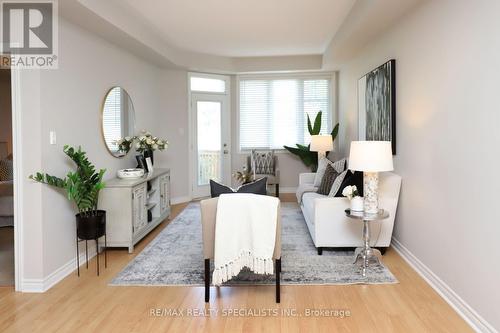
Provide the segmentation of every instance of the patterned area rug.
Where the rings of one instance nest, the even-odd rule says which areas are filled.
[[[202,252],[201,221],[199,203],[191,203],[135,258],[112,280],[110,285],[119,286],[173,286],[186,285],[191,286],[204,285],[204,262]],[[397,283],[396,279],[384,265],[371,264],[366,278],[362,278],[360,266],[352,264],[353,256],[353,251],[324,251],[322,256],[318,255],[309,233],[300,209],[296,203],[282,203],[281,207],[282,221],[282,268],[281,283],[287,285],[321,285],[366,284],[384,284]],[[274,275],[257,275],[245,269],[234,279],[226,283],[227,285],[248,284],[275,284]]]

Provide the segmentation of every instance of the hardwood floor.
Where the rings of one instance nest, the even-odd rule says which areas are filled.
[[[281,304],[274,303],[274,286],[230,287],[213,288],[209,305],[204,304],[203,287],[107,287],[108,282],[168,224],[164,222],[136,247],[135,253],[131,255],[125,250],[109,250],[108,268],[101,271],[101,277],[96,277],[95,262],[90,263],[89,270],[81,269],[81,277],[72,274],[44,294],[31,294],[15,293],[12,288],[0,288],[0,332],[230,332],[455,332],[472,332],[469,327],[439,295],[404,262],[394,250],[389,249],[383,260],[401,283],[392,285],[304,286],[282,286]],[[315,313],[319,316],[306,316],[308,309],[318,309],[345,310],[350,316],[338,317]],[[217,316],[207,317],[195,317],[186,313],[191,309],[197,309],[201,311],[218,310]],[[253,316],[249,317],[227,315],[230,309],[252,312]],[[173,206],[173,217],[183,210],[186,204]],[[279,315],[263,317],[264,312],[277,310]],[[282,200],[293,201],[294,195],[281,195]],[[164,315],[154,316],[150,313],[156,309]],[[170,316],[165,315],[165,309],[171,309]],[[184,311],[183,316],[171,310]],[[282,315],[280,311],[288,312],[289,316]]]

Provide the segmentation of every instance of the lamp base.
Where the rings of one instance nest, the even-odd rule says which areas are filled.
[[[318,156],[318,163],[322,158],[326,158],[326,152],[322,151],[321,152],[319,151],[317,152]]]
[[[378,214],[378,185],[379,181],[377,172],[364,172],[364,212],[370,214]]]

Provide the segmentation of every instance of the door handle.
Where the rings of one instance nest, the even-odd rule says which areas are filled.
[[[228,150],[224,150],[223,153],[224,154],[228,154]]]

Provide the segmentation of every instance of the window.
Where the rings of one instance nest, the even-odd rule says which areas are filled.
[[[241,150],[258,149],[283,149],[284,145],[295,146],[296,143],[309,144],[310,140],[307,124],[307,114],[313,122],[318,112],[322,110],[322,134],[330,133],[331,129],[331,123],[330,78],[317,78],[308,79],[297,78],[269,79],[241,79],[239,85],[239,142]]]
[[[208,78],[204,77],[190,76],[190,90],[193,91],[205,92],[218,93],[226,93],[226,84],[225,80],[220,79]]]

